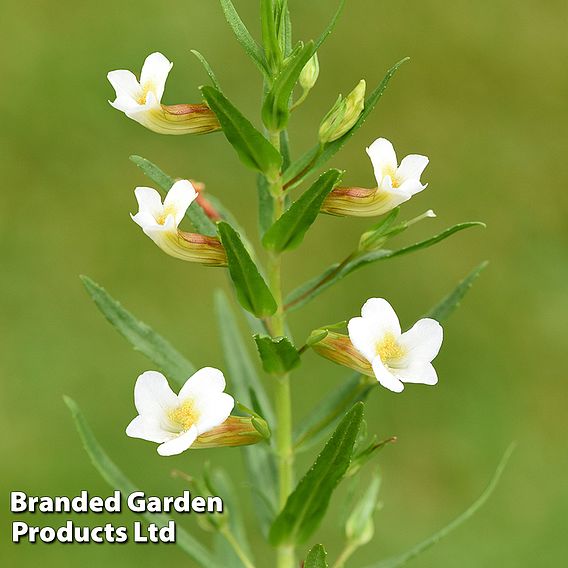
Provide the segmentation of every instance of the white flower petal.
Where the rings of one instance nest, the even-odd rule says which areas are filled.
[[[193,185],[187,180],[178,180],[170,189],[164,201],[164,205],[167,209],[172,208],[176,227],[178,226],[192,202],[197,198],[197,193]]]
[[[366,301],[361,310],[361,314],[363,318],[372,320],[374,322],[386,332],[392,332],[396,337],[400,337],[401,332],[400,324],[396,313],[388,301],[382,298],[371,298]]]
[[[354,317],[348,323],[348,333],[352,344],[368,361],[372,361],[376,354],[376,345],[383,339],[384,335],[382,328],[370,320],[362,317]]]
[[[141,107],[137,101],[129,96],[122,96],[117,97],[115,101],[109,101],[110,104],[116,109],[123,112],[129,116],[139,111]]]
[[[372,143],[366,150],[372,162],[377,183],[380,186],[385,175],[394,175],[397,169],[397,160],[394,148],[391,142],[383,138],[379,138]]]
[[[165,456],[170,456],[179,454],[188,449],[194,442],[198,435],[197,428],[193,425],[190,429],[174,438],[160,445],[157,450],[160,455]]]
[[[405,191],[401,191],[401,188],[394,189],[385,187],[388,184],[384,184],[377,190],[381,199],[381,207],[375,211],[375,215],[381,215],[386,213],[410,199],[413,196]]]
[[[135,196],[139,207],[139,211],[148,213],[155,217],[159,216],[163,210],[161,197],[158,191],[149,187],[137,187],[135,190]]]
[[[407,196],[405,201],[409,199],[414,195],[426,189],[427,184],[422,184],[419,180],[413,179],[409,179],[400,185],[397,189],[392,191],[397,191]]]
[[[153,215],[147,212],[139,212],[135,215],[130,214],[133,221],[137,224],[147,233],[147,231],[156,231],[161,229],[161,227],[156,221]]]
[[[423,172],[429,163],[429,159],[425,156],[419,155],[407,155],[402,161],[397,171],[397,177],[401,185],[405,180],[414,179],[419,180]]]
[[[141,88],[135,75],[131,71],[125,70],[116,70],[108,73],[107,77],[115,91],[117,99],[124,97],[126,98],[137,99],[141,93]]]
[[[171,440],[174,435],[170,432],[163,429],[159,421],[148,417],[139,415],[131,421],[126,430],[126,434],[130,437],[143,439],[151,442],[162,443]]]
[[[165,377],[161,373],[154,371],[147,371],[139,376],[136,383],[134,391],[135,406],[140,415],[147,415],[156,419],[160,420],[176,407],[178,402],[176,396],[170,387]]]
[[[384,365],[379,356],[377,356],[372,362],[373,371],[379,383],[384,387],[394,392],[399,393],[404,390],[404,384],[393,374]]]
[[[420,384],[433,385],[437,384],[438,380],[437,374],[432,364],[430,363],[424,363],[420,364],[416,364],[403,368],[399,368],[393,369],[393,372],[398,379],[405,383],[416,383]]]
[[[199,435],[205,433],[226,421],[234,407],[235,403],[233,397],[226,393],[222,393],[212,397],[203,397],[195,400],[194,405],[199,414],[199,418],[196,425]]]
[[[163,54],[156,52],[149,55],[145,61],[141,72],[140,83],[143,89],[151,85],[151,90],[155,95],[158,103],[160,103],[162,98],[167,78],[170,71],[173,65]]]
[[[405,352],[404,360],[407,366],[412,366],[419,363],[430,363],[437,355],[443,342],[443,328],[437,321],[429,318],[424,318],[415,323],[411,329],[401,335],[399,342]]]
[[[220,370],[210,367],[206,367],[199,370],[189,378],[179,392],[178,399],[182,402],[188,399],[192,399],[197,400],[202,397],[208,398],[217,396],[224,391],[226,384],[224,376]]]

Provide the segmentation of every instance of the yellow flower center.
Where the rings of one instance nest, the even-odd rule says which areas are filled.
[[[140,95],[137,99],[138,104],[143,105],[147,104],[146,103],[146,99],[149,92],[154,90],[152,82],[148,82],[143,85],[142,86],[142,91]]]
[[[177,424],[182,427],[183,430],[188,430],[196,423],[199,417],[199,414],[193,406],[193,401],[187,401],[174,410],[172,410],[169,414],[170,419]]]
[[[164,207],[161,213],[155,218],[157,223],[160,225],[164,225],[169,215],[174,215],[175,218],[175,207],[171,205],[168,206]]]
[[[397,178],[396,174],[396,170],[392,170],[390,167],[386,169],[386,172],[384,169],[384,176],[389,176],[391,180],[392,189],[400,187],[400,182]]]
[[[375,349],[377,355],[379,355],[383,363],[399,359],[404,356],[405,352],[403,348],[397,343],[396,339],[392,333],[387,333],[381,341],[377,342]]]

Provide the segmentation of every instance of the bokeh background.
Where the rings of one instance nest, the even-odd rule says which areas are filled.
[[[402,551],[448,522],[481,492],[506,446],[515,439],[519,446],[495,495],[476,517],[414,563],[417,568],[559,566],[567,557],[568,460],[566,451],[567,221],[568,161],[566,155],[568,81],[565,25],[568,7],[563,0],[478,1],[352,0],[335,32],[320,51],[321,77],[309,100],[294,116],[291,131],[294,155],[312,145],[322,112],[363,77],[374,87],[391,64],[409,54],[413,60],[399,72],[366,125],[334,160],[352,184],[371,185],[373,173],[363,149],[378,135],[391,139],[401,154],[424,153],[432,159],[425,176],[430,188],[403,208],[407,218],[433,207],[439,218],[414,227],[399,243],[421,238],[461,220],[484,220],[489,227],[461,233],[430,250],[368,268],[349,277],[290,319],[297,339],[316,325],[354,316],[369,296],[388,297],[408,326],[446,293],[474,266],[486,258],[491,262],[460,309],[446,325],[446,341],[436,364],[441,378],[437,388],[410,387],[401,396],[377,389],[366,408],[370,429],[381,436],[397,435],[400,441],[380,454],[383,508],[376,518],[376,538],[353,557],[353,567]],[[188,50],[197,48],[209,59],[230,98],[258,123],[259,78],[227,27],[217,1],[58,2],[3,2],[1,131],[2,198],[0,202],[1,397],[0,404],[3,564],[7,566],[135,566],[164,562],[191,566],[193,562],[174,546],[9,545],[8,491],[17,489],[40,495],[74,495],[82,489],[105,496],[110,491],[83,451],[62,396],[67,393],[78,401],[102,444],[130,476],[149,493],[177,493],[184,486],[169,475],[174,466],[199,475],[205,460],[230,468],[251,519],[247,483],[235,451],[192,452],[170,460],[158,457],[152,444],[127,439],[123,429],[134,414],[131,389],[138,374],[152,365],[128,346],[101,317],[82,288],[77,275],[83,272],[102,284],[139,317],[172,340],[196,365],[224,366],[212,310],[212,291],[227,284],[222,271],[185,264],[163,255],[128,218],[135,205],[132,189],[147,182],[127,157],[135,152],[152,160],[173,175],[199,179],[233,211],[252,234],[256,229],[254,175],[243,169],[221,134],[202,137],[165,137],[148,132],[107,105],[113,94],[105,76],[109,69],[126,68],[138,71],[146,54],[159,49],[175,62],[164,102],[196,102],[206,75]],[[350,251],[370,221],[321,218],[302,247],[286,259],[286,288],[293,287]],[[309,412],[321,396],[345,377],[345,371],[310,354],[294,380],[297,419]],[[291,1],[296,39],[316,37],[336,7],[332,0]],[[340,546],[341,530],[335,522],[345,505],[341,491],[333,501],[332,514],[312,540],[326,543],[332,557]],[[236,4],[252,31],[258,33],[257,3],[240,1]],[[272,566],[265,549],[251,533],[261,567]],[[133,514],[121,519],[91,516],[81,523],[133,522]],[[189,529],[209,539],[190,518]],[[308,455],[300,460],[300,472],[310,463]],[[29,517],[44,525],[48,517]]]

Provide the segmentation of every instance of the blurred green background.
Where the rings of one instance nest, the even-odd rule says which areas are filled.
[[[441,382],[434,388],[411,386],[401,396],[377,389],[366,408],[370,430],[381,436],[397,435],[400,441],[380,454],[384,509],[376,516],[376,538],[353,557],[353,567],[403,550],[448,522],[481,492],[506,446],[514,439],[520,444],[494,497],[472,521],[413,563],[415,567],[559,566],[565,558],[568,497],[566,439],[567,236],[566,147],[568,84],[565,24],[568,12],[565,0],[468,2],[351,0],[335,33],[320,51],[321,77],[308,102],[295,114],[291,129],[294,156],[312,144],[320,117],[340,92],[347,93],[362,76],[374,87],[391,64],[409,54],[413,61],[401,69],[366,125],[334,160],[353,184],[372,185],[372,171],[363,148],[380,135],[393,141],[400,154],[423,153],[432,159],[424,177],[430,187],[403,208],[405,218],[433,207],[439,218],[414,227],[399,243],[424,237],[461,220],[484,220],[489,228],[470,230],[419,254],[370,267],[349,277],[290,319],[298,342],[316,325],[353,317],[368,296],[386,296],[409,326],[482,259],[492,261],[460,309],[447,324],[445,345],[436,363]],[[212,310],[212,290],[227,286],[223,271],[185,264],[163,255],[127,216],[135,210],[134,187],[147,182],[127,157],[134,152],[153,160],[171,174],[201,180],[255,233],[256,199],[253,174],[243,169],[221,134],[202,137],[166,137],[150,133],[107,105],[113,93],[104,75],[113,68],[139,70],[145,56],[159,49],[175,62],[163,102],[196,102],[206,75],[188,50],[198,49],[209,59],[229,97],[258,123],[259,77],[236,43],[215,1],[59,2],[3,2],[1,132],[2,199],[0,209],[1,306],[0,411],[3,501],[1,523],[4,566],[139,566],[164,561],[189,566],[193,563],[174,546],[9,545],[8,491],[17,489],[40,495],[74,495],[82,489],[105,495],[110,492],[85,455],[61,395],[75,397],[107,451],[139,485],[151,493],[178,493],[184,486],[169,475],[174,467],[199,475],[205,460],[230,467],[250,514],[247,485],[235,450],[187,453],[172,459],[159,458],[152,444],[128,439],[123,430],[134,414],[132,390],[137,374],[153,366],[132,350],[97,313],[77,277],[83,272],[102,284],[134,313],[173,341],[197,365],[224,366]],[[286,259],[286,288],[293,287],[351,250],[361,232],[373,222],[322,217],[303,245]],[[294,379],[295,415],[300,418],[346,375],[344,370],[310,354]],[[296,39],[314,37],[324,28],[336,4],[333,0],[291,1]],[[312,540],[326,543],[332,558],[340,548],[341,532],[335,522],[346,504],[340,491],[325,523]],[[252,30],[258,32],[256,1],[235,3]],[[272,566],[264,546],[256,542],[260,567]],[[90,525],[118,519],[93,516],[77,520]],[[34,517],[30,521],[57,524],[65,518]],[[186,526],[208,540],[191,518]],[[312,456],[302,457],[299,472],[307,467]],[[135,516],[127,514],[120,522],[131,523]]]

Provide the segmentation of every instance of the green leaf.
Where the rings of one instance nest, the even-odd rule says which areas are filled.
[[[324,397],[318,404],[294,430],[295,449],[303,448],[306,443],[321,433],[328,433],[344,413],[356,403],[365,400],[373,387],[366,377],[358,373],[354,373],[346,380],[341,382],[339,386]]]
[[[280,48],[275,19],[275,13],[273,0],[260,0],[261,28],[265,57],[268,64],[268,68],[272,71],[278,70],[282,60],[282,54]]]
[[[262,49],[253,38],[238,14],[231,0],[219,0],[227,21],[232,29],[237,39],[247,54],[265,75],[269,77],[269,73]]]
[[[274,224],[265,234],[262,242],[267,249],[280,252],[298,247],[302,242],[307,231],[316,219],[324,200],[337,184],[342,174],[339,170],[333,169],[326,172],[296,201],[290,207]]]
[[[131,482],[110,458],[99,444],[77,404],[70,398],[65,396],[64,400],[70,411],[74,420],[85,449],[95,467],[114,490],[119,490],[125,496],[138,490],[135,485]],[[208,568],[214,565],[214,559],[210,552],[202,546],[200,542],[178,525],[176,529],[176,544],[194,560],[200,566]],[[167,515],[147,513],[142,515],[147,521],[163,526],[173,519]]]
[[[257,373],[245,341],[244,341],[234,313],[224,292],[219,289],[215,291],[214,298],[215,309],[223,351],[225,361],[229,372],[228,374],[232,390],[238,401],[249,407],[254,407],[254,400],[250,397],[251,390],[260,404],[260,413],[272,426],[275,422],[275,417],[267,394]]]
[[[146,324],[138,320],[119,303],[108,294],[105,289],[86,276],[80,276],[87,291],[100,311],[113,326],[132,346],[135,350],[141,352],[153,362],[166,376],[182,385],[195,371],[195,367],[166,340],[155,332]]]
[[[222,496],[224,505],[224,517],[225,515],[232,534],[242,550],[248,558],[252,558],[252,552],[246,536],[245,523],[243,512],[239,497],[239,493],[234,486],[230,476],[224,470],[215,468],[208,476],[208,483],[214,490],[210,494]],[[240,568],[244,565],[227,541],[224,538],[225,545],[219,545],[216,551],[218,558],[218,562],[213,566],[223,566],[223,568],[231,568],[232,566]]]
[[[176,180],[164,172],[157,166],[148,160],[142,157],[133,154],[129,159],[140,168],[146,176],[156,183],[161,190],[166,194],[176,181]],[[207,216],[200,205],[195,200],[190,206],[186,214],[197,232],[207,236],[217,236],[216,226]]]
[[[401,555],[377,562],[365,568],[399,568],[425,551],[436,544],[474,515],[487,501],[497,486],[507,464],[516,445],[512,444],[506,451],[497,468],[488,486],[476,501],[464,512],[445,527],[433,535]]]
[[[422,250],[438,243],[456,233],[469,228],[478,226],[485,227],[484,223],[476,222],[467,222],[457,224],[434,236],[409,246],[394,250],[381,249],[353,255],[343,262],[332,265],[321,274],[294,290],[286,299],[286,310],[294,310],[301,307],[316,297],[329,287],[335,284],[353,272],[367,265],[375,262],[394,258]]]
[[[363,403],[357,403],[344,417],[312,467],[300,481],[271,527],[269,539],[272,545],[277,546],[294,543],[304,543],[319,525],[327,509],[333,492],[343,477],[351,461],[353,450],[363,418]]]
[[[327,553],[323,545],[319,544],[313,547],[309,552],[304,563],[304,568],[328,568],[327,557]]]
[[[275,19],[278,37],[282,53],[285,57],[289,56],[292,49],[292,28],[288,4],[288,0],[277,0],[276,11],[276,15]]]
[[[235,149],[241,160],[245,165],[264,174],[271,179],[278,174],[282,159],[275,147],[260,133],[220,91],[210,86],[205,86],[200,89],[210,108],[215,112],[227,139]]]
[[[199,51],[192,49],[191,52],[200,62],[204,68],[212,83],[215,88],[219,91],[222,91],[219,83],[213,70],[203,55]]]
[[[389,444],[396,442],[397,438],[393,437],[378,442],[375,436],[373,441],[365,448],[357,453],[354,457],[350,466],[346,474],[346,477],[351,477],[357,474],[366,463],[379,451]]]
[[[271,130],[281,130],[286,127],[290,114],[290,98],[303,68],[313,55],[314,51],[314,46],[313,42],[309,42],[295,55],[290,57],[290,59],[276,78],[271,88],[267,94],[262,109],[262,115],[263,121],[267,128]]]
[[[215,294],[215,308],[228,378],[231,390],[239,401],[247,406],[255,408],[267,421],[271,425],[275,424],[274,413],[267,395],[259,378],[242,336],[233,312],[223,291],[217,290]],[[251,486],[255,503],[255,511],[259,519],[263,534],[267,534],[270,525],[275,516],[277,483],[276,466],[273,453],[268,444],[257,444],[253,446],[244,447],[243,451],[249,479],[256,481]]]
[[[402,64],[409,60],[409,58],[405,58],[393,66],[387,73],[380,84],[365,100],[365,107],[354,126],[342,137],[326,145],[322,151],[319,145],[317,145],[307,152],[296,162],[291,165],[284,173],[283,180],[287,189],[291,189],[299,185],[309,175],[315,172],[337,153],[343,146],[357,131],[362,126],[366,119],[375,107],[377,103],[386,89],[391,78]]]
[[[242,307],[261,319],[275,313],[277,305],[272,294],[235,230],[227,223],[223,221],[218,224],[221,240],[227,254],[229,272],[236,290],[237,296]]]
[[[425,317],[429,317],[441,322],[445,321],[453,312],[457,308],[461,305],[462,300],[480,274],[486,267],[488,265],[488,261],[484,261],[470,272],[465,279],[460,282],[456,288],[439,303],[429,311]]]
[[[346,536],[348,541],[358,546],[366,544],[371,540],[374,530],[373,516],[377,508],[381,479],[379,474],[375,473],[365,492],[355,506],[346,523]]]
[[[333,31],[343,11],[345,4],[345,0],[341,0],[335,13],[331,21],[315,43],[315,47],[314,51],[318,50],[327,38]]]
[[[263,367],[266,373],[274,375],[281,375],[290,371],[300,365],[301,361],[297,350],[286,337],[273,338],[266,336],[255,335],[254,337]]]

